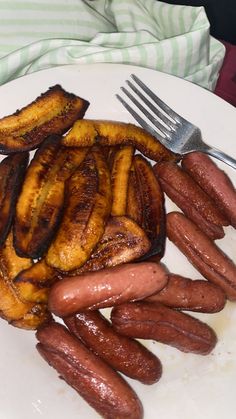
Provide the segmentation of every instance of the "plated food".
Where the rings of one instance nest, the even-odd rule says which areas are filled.
[[[2,247],[10,250],[10,257],[4,253],[0,260],[2,276],[2,302],[9,308],[9,294],[16,296],[25,309],[19,316],[14,310],[14,303],[7,312],[3,304],[2,317],[15,326],[31,329],[38,329],[39,351],[46,360],[57,369],[59,374],[105,417],[114,417],[106,399],[114,387],[107,388],[102,404],[98,404],[100,383],[92,389],[83,361],[88,350],[103,359],[103,354],[95,349],[104,328],[111,349],[114,341],[126,339],[124,354],[135,357],[139,353],[143,362],[153,362],[153,370],[147,367],[145,378],[139,375],[138,366],[132,365],[130,375],[143,382],[150,384],[160,380],[162,370],[161,361],[142,349],[134,338],[154,339],[187,352],[207,354],[216,346],[217,338],[210,326],[181,311],[186,310],[206,312],[215,312],[223,309],[227,298],[234,300],[236,269],[234,263],[216,249],[213,239],[223,237],[223,225],[232,224],[233,216],[228,217],[225,212],[214,212],[215,204],[206,204],[205,193],[198,193],[190,186],[185,188],[185,201],[198,202],[202,219],[209,217],[210,231],[221,231],[220,235],[206,235],[204,223],[198,238],[193,222],[186,218],[185,231],[182,237],[178,229],[176,243],[186,243],[186,230],[188,234],[188,247],[195,256],[201,262],[195,264],[203,276],[216,284],[211,284],[201,279],[198,295],[190,279],[184,297],[168,302],[168,294],[173,297],[182,292],[187,281],[176,281],[171,291],[172,276],[161,262],[165,249],[166,233],[171,240],[177,227],[173,226],[172,218],[185,219],[180,213],[166,215],[164,188],[162,184],[161,168],[167,165],[173,166],[177,183],[182,179],[179,170],[180,157],[168,151],[155,139],[139,127],[114,121],[97,121],[85,119],[70,123],[69,131],[62,136],[62,132],[53,132],[53,136],[46,135],[22,177],[21,189],[16,186],[17,196],[9,206],[11,210],[8,236]],[[112,407],[117,410],[117,417],[143,417],[142,409],[136,395],[124,384],[119,384],[120,394],[114,394]],[[76,326],[83,317],[88,320],[83,323],[84,331],[92,321],[98,332],[93,337],[93,344],[89,343]],[[114,306],[110,322],[101,320],[101,314],[96,310]],[[120,361],[105,358],[106,362],[121,372]],[[18,269],[3,269],[14,257]],[[53,314],[62,318],[68,329],[56,324]],[[227,192],[227,197],[234,199],[235,190],[232,185]],[[213,265],[217,280],[208,275]],[[160,294],[167,294],[167,300],[157,301]],[[117,379],[112,373],[109,384],[113,386]],[[147,158],[156,160],[154,170]],[[216,267],[219,256],[222,272]],[[195,246],[196,236],[199,244],[203,250]],[[216,198],[224,202],[224,194]],[[127,399],[134,400],[127,406]],[[96,369],[93,365],[92,370],[96,376]],[[100,373],[106,369],[101,365]],[[156,328],[149,327],[152,322]],[[70,350],[75,358],[71,359]],[[192,176],[192,183],[197,183]]]
[[[55,85],[46,91],[33,102],[20,110],[16,110],[14,114],[1,118],[0,123],[0,150],[1,154],[8,154],[36,149],[49,135],[57,134],[58,135],[62,134],[79,118],[83,117],[89,105],[89,103],[75,95],[67,92],[59,85]]]

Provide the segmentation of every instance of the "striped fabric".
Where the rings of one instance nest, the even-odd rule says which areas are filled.
[[[0,85],[24,74],[58,65],[106,62],[133,64],[169,73],[186,79],[211,90],[215,87],[224,56],[225,50],[223,45],[209,35],[209,23],[203,8],[180,6],[173,5],[153,0],[96,0],[92,1],[74,0],[0,0]]]

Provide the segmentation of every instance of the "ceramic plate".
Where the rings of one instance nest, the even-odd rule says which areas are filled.
[[[151,70],[125,65],[100,64],[96,65],[64,66],[38,72],[21,78],[0,87],[0,118],[28,104],[49,87],[57,83],[61,84],[64,88],[89,100],[91,104],[85,117],[109,119],[134,122],[132,118],[114,96],[131,73],[135,73],[155,91],[163,99],[180,114],[200,127],[206,142],[221,149],[236,158],[236,148],[235,127],[236,113],[234,108],[213,94],[181,79]],[[193,315],[212,325],[218,336],[218,344],[209,356],[199,356],[191,354],[184,354],[173,348],[150,341],[143,343],[161,358],[163,365],[163,375],[158,384],[146,386],[132,380],[128,380],[136,391],[143,403],[145,415],[144,419],[210,419],[235,418],[236,342],[236,304],[228,303],[221,313],[210,315]],[[36,340],[33,332],[19,330],[10,326],[5,321],[0,320],[1,343],[0,348],[0,375],[1,379],[0,394],[0,419],[50,419],[55,417],[59,419],[95,419],[99,417],[94,410],[87,405],[67,384],[57,378],[57,373],[44,362],[35,349]],[[164,262],[172,272],[195,278],[201,277],[182,254],[168,241]],[[227,227],[225,237],[217,243],[232,259],[236,260],[236,233],[231,227]],[[223,164],[219,163],[236,185],[236,171]],[[167,211],[176,208],[167,200]]]

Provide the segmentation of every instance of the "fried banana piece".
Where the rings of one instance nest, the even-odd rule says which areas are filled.
[[[79,269],[70,273],[70,275],[78,275],[85,272],[96,271],[104,268],[113,267],[117,265],[127,263],[138,259],[146,253],[147,253],[151,245],[151,244],[144,230],[140,227],[132,220],[124,216],[111,216],[109,219],[105,228],[104,234],[87,262]]]
[[[132,145],[147,157],[157,162],[165,160],[166,161],[175,161],[179,159],[179,156],[178,156],[167,149],[153,136],[143,129],[133,124],[113,121],[85,120],[76,121],[72,128],[63,139],[63,144],[67,146],[76,146],[80,147],[87,146],[91,146],[97,143],[104,146],[109,145],[109,146],[122,145]]]
[[[33,265],[33,261],[29,258],[23,258],[18,256],[15,251],[13,244],[13,235],[11,230],[4,244],[0,249],[0,262],[1,270],[2,274],[7,276],[10,281],[12,281],[16,277],[18,273],[25,269],[29,268]]]
[[[142,205],[141,194],[139,191],[140,186],[138,180],[135,169],[134,164],[132,164],[130,172],[128,185],[127,196],[127,203],[126,214],[140,226],[142,225],[143,221],[143,209]]]
[[[73,124],[76,120],[83,117],[90,103],[74,94],[66,92],[60,85],[56,85],[50,88],[33,102],[20,110],[18,110],[13,114],[0,119],[0,154],[7,154],[35,149],[50,135],[55,134],[60,135],[66,132]]]
[[[101,151],[97,147],[92,149],[84,161],[69,180],[67,184],[67,195],[64,214],[58,231],[46,255],[46,262],[51,266],[63,272],[71,271],[78,268],[83,265],[90,256],[94,248],[103,235],[106,223],[111,211],[111,196],[110,173],[104,157]]]
[[[37,259],[42,256],[48,247],[57,228],[61,217],[64,203],[64,198],[65,182],[74,172],[86,156],[87,148],[80,149],[78,148],[66,148],[60,145],[60,137],[54,136],[47,139],[36,153],[28,168],[21,192],[16,207],[16,213],[14,227],[14,244],[18,255]]]
[[[133,200],[134,206],[132,209],[132,201],[129,197],[129,205],[127,208],[127,215],[134,218],[138,223],[141,220],[136,219],[140,216],[135,216],[135,212],[140,204],[141,202],[141,210],[142,218],[140,225],[143,228],[152,244],[149,252],[144,256],[147,257],[154,255],[160,255],[160,259],[163,256],[165,247],[165,218],[164,195],[157,179],[154,174],[151,164],[141,155],[135,155],[133,161],[135,176],[135,189],[131,190],[137,194],[137,198]]]
[[[100,148],[110,169],[112,168],[112,166],[114,158],[115,153],[120,149],[120,146],[101,146]]]
[[[58,273],[55,269],[47,265],[44,259],[42,259],[35,263],[27,269],[25,269],[22,271],[15,277],[14,282],[18,289],[22,298],[26,301],[38,303],[47,303],[48,299],[48,294],[51,287],[59,278]]]
[[[4,244],[0,250],[0,316],[11,324],[17,327],[31,330],[36,328],[51,317],[45,304],[36,304],[24,301],[21,297],[19,289],[14,283],[14,279],[22,270],[30,268],[33,263],[30,259],[18,257],[13,246],[13,238],[12,232],[10,232]]]
[[[2,160],[0,164],[0,247],[4,243],[11,227],[13,215],[14,215],[16,202],[22,184],[29,159],[29,154],[26,152],[20,153],[9,156]]]
[[[116,152],[114,158],[111,173],[112,204],[111,215],[117,216],[121,216],[126,214],[127,200],[127,195],[130,169],[131,169],[134,152],[134,148],[131,146],[123,146]]]

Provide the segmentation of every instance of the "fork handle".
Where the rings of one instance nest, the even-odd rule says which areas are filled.
[[[235,169],[236,169],[236,160],[225,153],[215,148],[212,148],[208,146],[206,146],[202,151],[222,161],[230,166]]]

